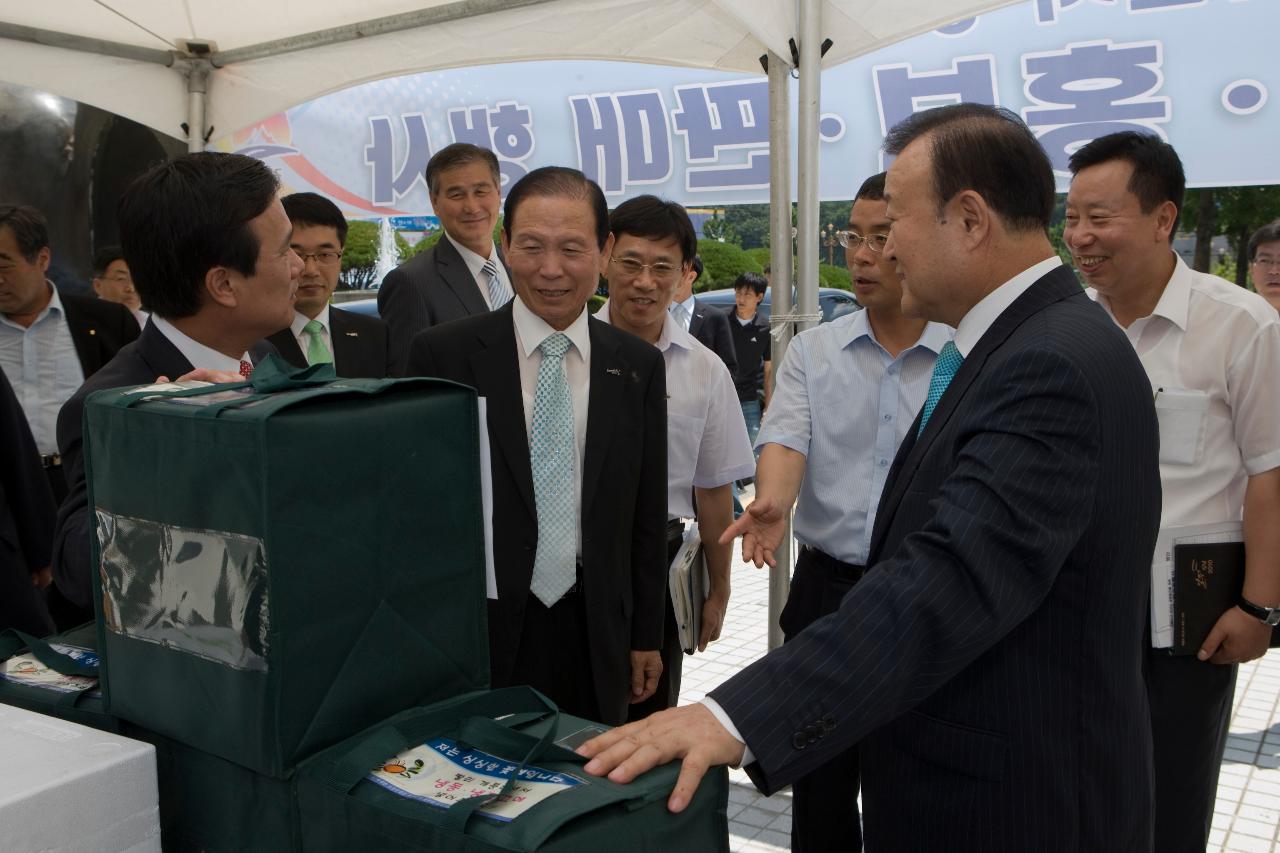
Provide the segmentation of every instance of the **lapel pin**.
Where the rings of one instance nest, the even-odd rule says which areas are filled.
[[[606,368],[606,373],[616,376],[621,376],[621,370],[618,368]]]
[[[358,332],[354,331],[349,331],[345,332],[346,337],[347,336],[354,337],[358,337]]]
[[[92,335],[96,335],[96,330],[91,328],[89,329],[88,330],[88,334],[92,336]]]

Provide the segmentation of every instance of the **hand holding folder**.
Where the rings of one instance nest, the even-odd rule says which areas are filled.
[[[708,597],[710,585],[698,525],[693,521],[686,530],[682,544],[671,564],[669,572],[669,588],[681,645],[686,654],[692,654],[698,645],[702,628],[702,616],[703,604]]]

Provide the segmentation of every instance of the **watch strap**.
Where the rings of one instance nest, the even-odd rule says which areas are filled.
[[[1265,607],[1251,602],[1242,595],[1239,599],[1237,606],[1246,613],[1271,626],[1280,625],[1280,607]]]

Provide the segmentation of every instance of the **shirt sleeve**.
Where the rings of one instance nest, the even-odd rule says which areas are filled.
[[[774,373],[774,386],[771,401],[758,434],[755,446],[758,450],[768,443],[778,444],[808,456],[812,427],[809,393],[806,373],[805,338],[803,334],[793,339],[783,356],[782,363]]]
[[[707,414],[699,447],[693,486],[699,488],[714,488],[754,475],[755,461],[738,397],[727,367],[718,358],[708,359],[709,380],[706,392]]]
[[[1280,406],[1276,405],[1276,389],[1280,388],[1280,323],[1272,322],[1263,325],[1258,332],[1239,352],[1228,369],[1228,386],[1230,390],[1234,434],[1247,475],[1252,476],[1280,467]]]
[[[750,749],[746,744],[737,727],[719,703],[710,697],[706,697],[699,702],[706,707],[716,719],[718,723],[726,729],[731,736],[743,744],[744,748],[743,757],[738,767],[754,763],[754,757]]]

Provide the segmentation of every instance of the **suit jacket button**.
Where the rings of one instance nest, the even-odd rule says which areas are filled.
[[[793,735],[792,744],[795,749],[802,750],[810,743],[802,732],[798,732]]]
[[[825,732],[829,732],[834,730],[836,724],[834,719],[830,714],[823,716],[822,722],[822,726]]]

